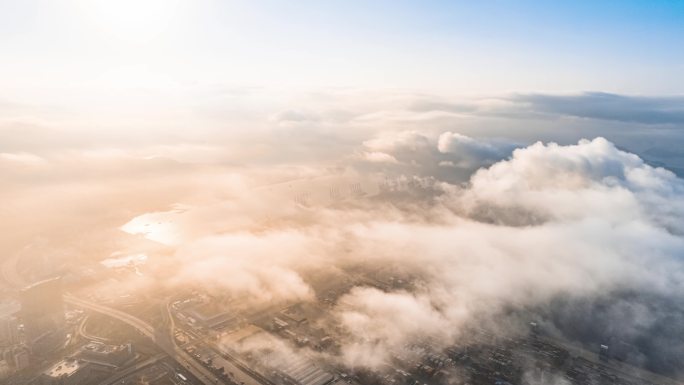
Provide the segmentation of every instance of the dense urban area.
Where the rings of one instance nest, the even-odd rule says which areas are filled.
[[[323,321],[328,311],[347,291],[356,286],[367,286],[386,291],[401,289],[412,285],[412,278],[399,275],[390,267],[369,271],[351,269],[335,277],[321,277],[316,284],[316,302],[272,303],[255,307],[246,299],[212,295],[194,289],[183,293],[142,293],[134,295],[92,291],[90,286],[103,281],[115,282],[131,274],[139,274],[143,266],[133,258],[122,262],[73,267],[56,276],[28,283],[22,280],[42,275],[40,270],[30,271],[15,259],[2,265],[6,286],[0,314],[0,373],[6,385],[156,384],[322,385],[345,384],[470,384],[474,385],[541,384],[676,384],[673,380],[635,368],[622,360],[629,346],[596,344],[593,349],[582,348],[549,336],[531,319],[526,332],[513,336],[503,336],[475,326],[460,344],[446,349],[435,348],[434,341],[425,340],[392,352],[392,359],[377,370],[347,367],[336,360],[342,331]]]

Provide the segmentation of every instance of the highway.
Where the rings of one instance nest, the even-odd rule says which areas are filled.
[[[175,361],[186,369],[206,385],[225,384],[223,380],[212,373],[200,363],[196,361],[188,354],[177,346],[173,340],[173,337],[165,333],[162,335],[157,334],[152,326],[145,322],[129,314],[110,307],[77,298],[68,294],[64,294],[64,300],[69,304],[87,309],[119,320],[131,326],[150,339]]]
[[[224,360],[224,366],[227,366],[236,379],[242,384],[249,385],[275,385],[274,383],[259,373],[253,370],[236,358],[228,353],[214,342],[211,342],[207,344]],[[236,373],[243,374],[242,376],[235,375]]]
[[[100,383],[100,385],[113,385],[119,381],[140,370],[147,367],[152,365],[167,357],[167,353],[161,353],[143,361],[135,364],[120,372],[116,373]]]
[[[166,333],[158,334],[153,327],[144,321],[131,315],[113,308],[81,299],[66,293],[63,298],[66,303],[111,317],[130,325],[155,343],[164,352],[198,379],[205,385],[226,384],[224,380],[218,377],[176,345],[172,333]],[[16,268],[18,260],[18,254],[4,261],[0,266],[0,276],[8,286],[18,289],[26,285],[18,273]],[[236,379],[242,378],[245,384],[251,384],[253,380],[250,376],[247,380],[246,373],[235,371]],[[130,373],[145,366],[150,363],[145,362],[132,366]],[[171,323],[171,331],[173,331],[173,318],[167,305],[168,316]],[[79,331],[85,331],[83,322]]]
[[[233,362],[226,361],[224,367],[227,367],[226,372],[231,374],[233,380],[238,383],[246,385],[259,385],[268,384],[265,379],[257,380],[260,376],[248,368],[238,366]],[[172,332],[175,328],[175,321],[171,311],[171,303],[167,299],[166,304],[166,316],[168,319],[168,324]]]

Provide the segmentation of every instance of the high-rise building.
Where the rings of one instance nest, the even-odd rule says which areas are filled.
[[[0,304],[0,348],[14,345],[19,343],[19,323],[17,317],[20,308],[18,302],[12,301],[2,301]]]
[[[14,370],[19,371],[24,369],[28,367],[30,362],[29,359],[29,354],[28,350],[25,346],[19,345],[14,345],[12,352],[12,361],[14,368]]]
[[[0,318],[0,347],[12,346],[19,343],[19,325],[16,317],[12,316],[7,316]]]
[[[28,367],[30,362],[29,357],[29,353],[28,348],[21,344],[18,344],[13,346],[9,347],[0,348],[0,361],[5,362],[10,372],[20,371]]]
[[[32,354],[40,354],[52,352],[62,346],[65,340],[65,315],[62,294],[61,278],[53,278],[36,283],[22,290],[20,294],[21,309],[20,314],[23,321],[26,343],[31,350]]]

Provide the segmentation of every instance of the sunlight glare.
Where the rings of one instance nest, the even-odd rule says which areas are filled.
[[[176,0],[93,0],[85,3],[88,9],[88,13],[97,21],[99,27],[106,33],[118,39],[130,42],[147,42],[154,39],[165,32],[174,17],[178,12],[180,1]]]

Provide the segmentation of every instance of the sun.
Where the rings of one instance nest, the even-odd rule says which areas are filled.
[[[162,34],[168,29],[173,19],[179,12],[181,0],[84,0],[81,5],[86,12],[86,17],[92,21],[101,31],[115,38],[131,42],[148,42]]]

